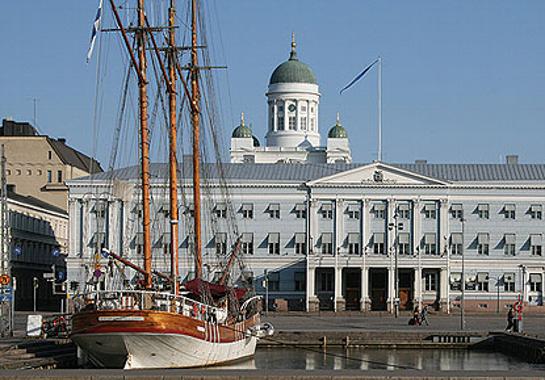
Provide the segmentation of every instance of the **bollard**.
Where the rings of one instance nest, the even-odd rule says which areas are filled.
[[[348,348],[350,344],[350,340],[349,336],[346,336],[344,341],[346,349],[347,348]]]
[[[326,349],[327,345],[327,337],[325,336],[323,336],[321,340],[322,340],[322,348],[325,349]]]

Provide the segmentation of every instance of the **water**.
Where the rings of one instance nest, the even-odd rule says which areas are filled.
[[[385,369],[389,370],[402,369],[447,370],[520,370],[545,369],[545,364],[531,364],[497,352],[492,352],[446,349],[404,349],[328,348],[325,352],[318,348],[258,348],[254,358],[246,361],[220,367],[227,369],[302,369],[306,370],[321,369],[332,369],[336,370],[351,369]]]

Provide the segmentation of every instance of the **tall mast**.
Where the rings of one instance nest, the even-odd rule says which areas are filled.
[[[197,43],[197,0],[192,0],[191,10],[192,14],[191,31],[192,29],[191,52],[191,63],[190,67],[191,77],[191,87],[193,107],[191,107],[191,117],[193,129],[193,191],[194,213],[194,221],[195,239],[194,243],[195,265],[195,278],[201,278],[202,276],[201,217],[200,175],[200,156],[199,145],[200,111],[200,93],[198,79],[198,66]]]
[[[138,0],[138,30],[137,35],[138,55],[140,72],[139,79],[139,99],[140,121],[141,157],[142,190],[143,212],[143,248],[144,258],[143,263],[145,286],[146,290],[152,288],[152,282],[151,259],[152,261],[151,248],[150,219],[150,183],[149,160],[148,114],[147,82],[146,71],[147,67],[146,54],[145,31],[145,19],[144,0]]]
[[[176,121],[176,56],[175,29],[174,30],[175,17],[175,0],[171,0],[169,10],[169,53],[168,58],[169,84],[168,92],[169,98],[169,116],[170,120],[169,147],[170,195],[170,243],[171,265],[171,275],[175,294],[178,295],[179,291],[178,275],[179,271],[178,264],[178,211],[177,188],[177,169],[176,144],[177,140]]]

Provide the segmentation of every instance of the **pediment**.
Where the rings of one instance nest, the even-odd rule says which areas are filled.
[[[393,166],[378,162],[362,166],[308,182],[308,186],[317,185],[408,185],[447,185],[447,182]]]

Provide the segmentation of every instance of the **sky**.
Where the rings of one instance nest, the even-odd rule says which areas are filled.
[[[461,0],[400,1],[370,0],[285,0],[267,1],[245,0],[207,0],[205,6],[210,53],[214,64],[229,67],[216,72],[224,147],[228,148],[229,137],[243,111],[258,138],[263,142],[266,131],[266,93],[268,81],[274,68],[288,58],[292,31],[296,34],[298,57],[313,69],[320,87],[320,129],[323,144],[338,111],[349,136],[354,162],[369,162],[377,158],[377,71],[373,70],[349,90],[339,96],[339,90],[379,55],[383,58],[383,160],[387,162],[409,162],[424,158],[433,163],[501,163],[507,154],[518,154],[522,163],[544,163],[545,130],[545,1]],[[106,168],[111,155],[113,132],[116,126],[126,56],[116,33],[103,33],[90,63],[86,65],[85,58],[98,0],[21,0],[2,2],[0,6],[0,118],[36,122],[41,133],[66,138],[69,144],[85,153],[95,155]],[[130,164],[136,153],[136,134],[126,125],[128,132],[122,132],[121,145],[126,151],[118,161],[119,165]],[[148,0],[150,18],[160,21],[159,12],[166,0]],[[180,34],[184,33],[186,0],[179,0]],[[105,0],[103,27],[112,27],[111,10]],[[120,5],[128,0],[115,0]]]

